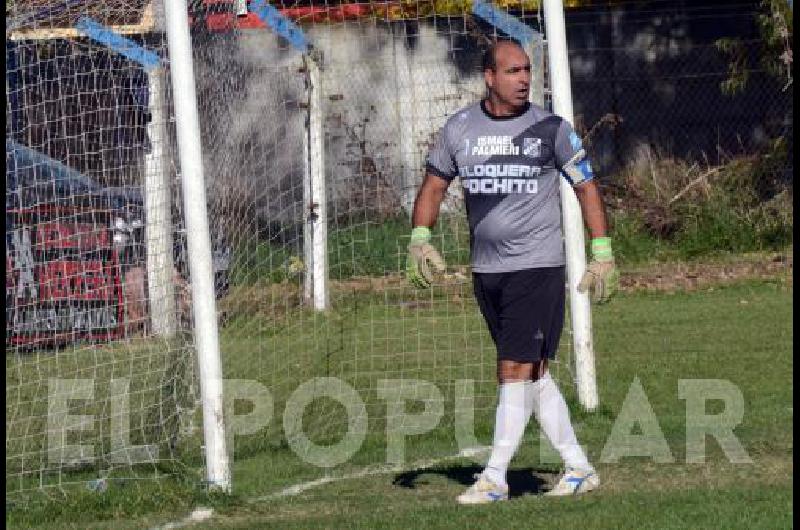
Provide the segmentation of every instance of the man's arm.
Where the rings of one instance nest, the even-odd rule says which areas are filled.
[[[578,184],[573,187],[581,207],[586,226],[590,233],[592,258],[578,286],[578,292],[584,292],[594,285],[594,300],[601,303],[607,301],[618,287],[619,274],[616,268],[611,247],[611,240],[607,233],[607,223],[604,206],[599,188],[594,180],[590,179]]]
[[[430,243],[431,235],[430,229],[435,225],[439,211],[450,181],[427,172],[415,200],[412,216],[412,232],[408,249],[409,251],[406,264],[406,275],[409,281],[418,288],[429,288],[433,279],[431,267],[439,272],[444,272],[445,268],[444,260]]]
[[[594,301],[599,302],[607,301],[617,287],[619,275],[616,269],[610,238],[607,233],[607,222],[603,203],[599,188],[594,179],[594,174],[581,140],[567,121],[562,121],[556,134],[555,147],[556,164],[564,176],[572,185],[580,204],[585,224],[590,233],[591,260],[588,264],[577,288],[579,292],[584,292],[594,285]]]
[[[556,132],[555,143],[555,159],[556,165],[563,175],[572,186],[579,201],[586,226],[589,230],[591,239],[607,237],[607,226],[605,212],[599,188],[595,181],[594,174],[581,140],[568,121],[562,119]]]
[[[584,220],[591,239],[607,236],[607,224],[604,206],[599,188],[597,184],[594,180],[588,180],[574,186],[575,193],[580,204]]]
[[[449,185],[449,181],[430,173],[426,173],[422,184],[417,194],[414,205],[412,216],[412,227],[415,228],[421,226],[431,228],[435,225],[439,212],[441,203],[444,199],[446,191]]]

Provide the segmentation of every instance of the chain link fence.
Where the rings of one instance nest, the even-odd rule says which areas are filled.
[[[776,249],[791,243],[793,150],[793,87],[789,73],[768,66],[791,61],[791,55],[770,41],[769,27],[782,24],[766,2],[713,2],[679,3],[655,1],[634,6],[625,2],[568,12],[566,20],[569,44],[576,126],[584,134],[613,215],[625,222],[643,225],[647,235],[664,240],[695,238],[697,243],[690,253]],[[691,227],[721,221],[728,216],[726,229],[737,230],[735,225],[752,228],[748,241],[737,241],[732,236],[716,239]],[[786,41],[791,42],[791,26]]]

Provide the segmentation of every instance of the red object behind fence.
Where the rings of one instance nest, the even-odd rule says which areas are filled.
[[[20,346],[61,344],[83,339],[105,341],[122,337],[125,315],[122,292],[120,262],[117,250],[113,246],[109,212],[101,210],[73,207],[43,205],[36,207],[7,211],[6,244],[6,327],[7,344]]]

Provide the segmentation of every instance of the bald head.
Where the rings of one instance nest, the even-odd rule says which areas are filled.
[[[517,41],[509,40],[502,40],[494,43],[487,51],[484,57],[484,69],[483,74],[487,89],[486,105],[490,112],[498,116],[515,114],[527,107],[531,77],[531,65],[527,54],[524,49]]]
[[[523,52],[524,54],[524,49],[518,41],[507,38],[501,38],[496,40],[488,47],[483,56],[483,71],[488,70],[497,71],[497,56],[498,52],[507,47],[514,48]]]

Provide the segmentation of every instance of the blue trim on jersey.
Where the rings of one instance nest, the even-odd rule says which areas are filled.
[[[588,159],[589,158],[585,158],[576,166],[581,172],[584,176],[584,181],[592,180],[594,178],[594,174],[590,163]]]
[[[575,151],[577,151],[583,148],[581,139],[580,138],[575,131],[572,131],[569,136],[569,140],[572,147]]]

